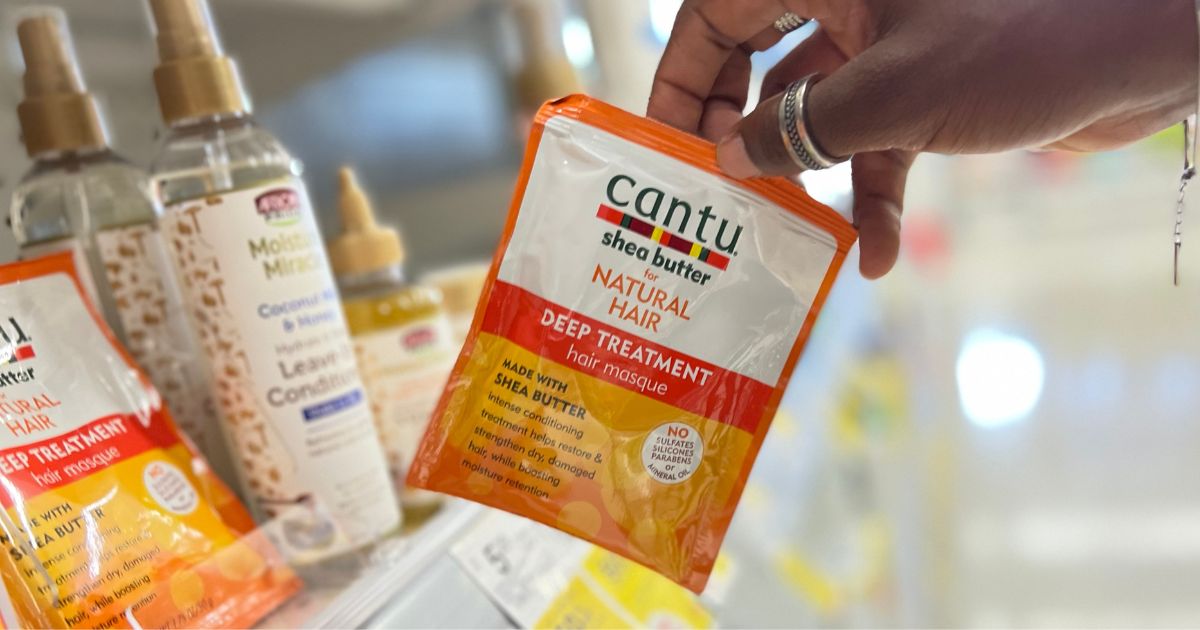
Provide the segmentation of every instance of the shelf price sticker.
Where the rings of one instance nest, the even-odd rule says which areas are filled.
[[[543,614],[531,627],[536,628],[574,629],[601,628],[624,629],[634,628],[634,620],[613,606],[603,598],[580,576],[571,580],[566,589],[551,601]]]
[[[500,512],[492,512],[452,547],[452,555],[501,610],[521,628],[708,628],[713,626],[713,617],[690,592],[658,574],[638,564],[560,532],[525,519]]]

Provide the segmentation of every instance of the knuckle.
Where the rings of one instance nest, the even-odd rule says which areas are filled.
[[[790,82],[781,68],[775,67],[768,71],[764,77],[762,84],[762,95],[765,97],[775,94],[784,90]]]

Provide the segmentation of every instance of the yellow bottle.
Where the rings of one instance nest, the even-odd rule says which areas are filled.
[[[454,335],[456,346],[461,347],[469,332],[490,268],[490,262],[473,262],[454,266],[434,271],[423,275],[420,281],[423,285],[434,287],[441,292]]]
[[[404,487],[404,478],[459,352],[439,290],[407,282],[404,271],[404,249],[397,230],[378,225],[369,202],[350,168],[344,167],[339,172],[340,194],[339,205],[344,231],[329,243],[330,258],[342,295],[343,306],[378,430],[396,486],[400,493],[406,524],[417,524],[436,511],[441,495]]]

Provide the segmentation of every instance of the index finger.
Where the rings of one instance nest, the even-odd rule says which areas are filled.
[[[787,9],[780,0],[746,0],[739,2],[724,0],[687,0],[681,8],[655,75],[647,111],[648,116],[688,132],[698,133],[705,103],[721,70],[736,47],[772,25]]]

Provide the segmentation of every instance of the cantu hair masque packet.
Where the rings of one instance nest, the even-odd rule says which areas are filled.
[[[547,104],[538,114],[506,228],[469,337],[410,471],[411,484],[468,498],[552,525],[643,563],[697,592],[703,589],[756,454],[821,305],[856,234],[850,223],[785,180],[735,181],[720,175],[709,143],[580,95]]]
[[[255,530],[247,512],[177,430],[161,399],[84,298],[70,252],[0,267],[0,578],[6,598],[0,598],[0,626],[72,628],[238,628],[253,625],[301,586],[261,530]]]

